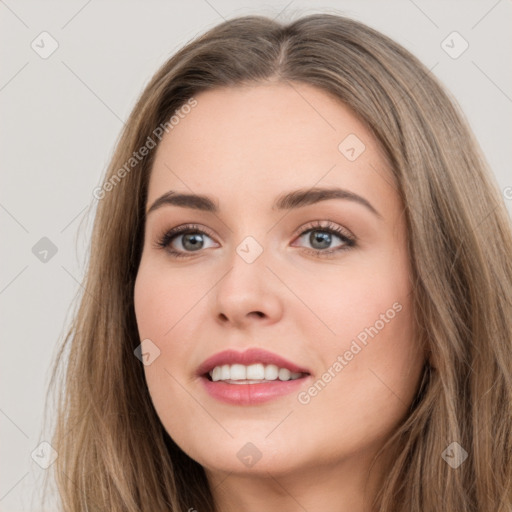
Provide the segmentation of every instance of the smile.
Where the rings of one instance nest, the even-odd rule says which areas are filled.
[[[239,364],[216,366],[213,370],[208,373],[212,381],[223,381],[235,384],[247,384],[279,380],[281,381],[296,380],[305,374],[300,372],[292,372],[286,368],[280,368],[273,364],[265,365],[257,363],[247,366]]]
[[[198,368],[197,373],[207,393],[213,398],[222,402],[237,405],[253,405],[258,404],[287,395],[297,390],[311,375],[309,371],[273,353],[260,349],[250,349],[244,352],[239,352],[232,350],[223,351],[209,358]]]

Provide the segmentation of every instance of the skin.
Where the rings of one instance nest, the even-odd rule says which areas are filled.
[[[372,458],[405,416],[418,386],[425,355],[415,340],[411,299],[412,284],[403,209],[386,160],[372,133],[344,104],[317,88],[301,84],[268,83],[242,87],[217,89],[196,95],[198,105],[163,137],[157,151],[149,183],[147,209],[167,190],[210,195],[221,210],[215,214],[167,204],[147,214],[143,254],[135,286],[135,310],[141,339],[151,339],[161,354],[144,368],[149,391],[164,428],[183,450],[205,468],[218,511],[336,511],[367,512],[388,460],[379,459],[368,476]],[[255,347],[267,349],[311,371],[299,390],[304,394],[330,367],[332,379],[304,405],[295,392],[259,405],[239,406],[219,402],[207,394],[195,372],[203,360],[228,347],[239,351]],[[380,213],[380,218],[358,202],[343,199],[331,199],[288,211],[272,210],[272,201],[283,192],[314,187],[342,187],[365,198]],[[312,221],[331,222],[356,237],[356,245],[323,257],[310,252],[317,247],[304,233]],[[203,248],[193,252],[179,234],[171,243],[186,256],[178,259],[156,243],[167,230],[191,222],[206,230]],[[375,324],[394,304],[401,309],[371,338],[338,373],[332,368],[361,332]],[[264,251],[249,265],[235,250],[247,236],[252,236]],[[351,133],[365,144],[365,150],[352,162],[337,147]],[[236,454],[249,442],[256,446],[262,458],[250,468]],[[344,242],[332,234],[330,245],[326,250],[338,249]]]

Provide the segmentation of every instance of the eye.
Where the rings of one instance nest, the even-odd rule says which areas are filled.
[[[308,229],[302,231],[298,239],[305,243],[310,245],[310,247],[305,247],[306,251],[321,256],[329,256],[340,251],[349,249],[355,245],[355,238],[345,229],[329,221],[324,224],[316,220],[315,222],[307,226]]]
[[[296,239],[311,246],[303,247],[305,251],[321,257],[328,257],[355,246],[355,237],[346,229],[329,221],[315,221],[302,228],[292,246],[296,246]],[[164,249],[173,257],[188,257],[205,249],[218,246],[213,240],[213,235],[208,234],[206,229],[194,224],[186,224],[167,231],[157,240],[155,247]]]
[[[184,257],[189,255],[194,252],[198,252],[203,249],[215,246],[215,243],[208,245],[206,239],[213,241],[211,237],[202,229],[195,225],[183,225],[172,229],[166,232],[157,242],[157,247],[164,248],[172,255],[176,257]]]

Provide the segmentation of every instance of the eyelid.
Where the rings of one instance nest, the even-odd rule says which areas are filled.
[[[328,219],[310,221],[306,224],[299,227],[292,236],[294,237],[292,244],[296,239],[306,235],[309,232],[317,230],[330,232],[342,240],[345,244],[339,248],[325,250],[302,247],[301,249],[306,252],[312,253],[318,256],[328,256],[337,253],[343,249],[347,249],[356,245],[356,237],[346,228]],[[173,249],[171,246],[172,241],[179,236],[191,233],[199,233],[204,234],[217,243],[216,237],[208,227],[193,223],[185,223],[164,231],[157,239],[154,244],[155,249],[165,249],[175,257],[188,256],[193,256],[195,251],[184,251]],[[197,254],[203,253],[203,249],[197,251]]]
[[[295,232],[293,236],[299,236],[304,234],[304,232],[317,229],[320,230],[331,230],[340,234],[351,240],[356,241],[356,237],[351,231],[344,227],[329,219],[324,219],[318,220],[311,221],[305,224],[300,226]]]
[[[210,229],[202,225],[195,223],[185,223],[169,229],[165,229],[162,234],[158,236],[154,243],[154,247],[158,249],[161,248],[168,249],[171,239],[175,238],[181,235],[186,234],[190,232],[199,232],[205,234],[212,239],[217,243],[216,237]],[[167,243],[163,242],[167,239]]]

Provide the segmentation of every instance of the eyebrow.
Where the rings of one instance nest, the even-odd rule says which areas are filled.
[[[285,193],[277,198],[272,206],[272,210],[289,210],[303,207],[323,201],[334,199],[340,199],[354,202],[363,206],[382,220],[382,216],[368,200],[363,197],[345,189],[337,188],[320,188],[316,187],[309,189],[301,189]],[[213,213],[219,213],[219,208],[213,199],[205,195],[182,193],[170,190],[156,199],[146,213],[146,215],[165,205],[171,205]]]

